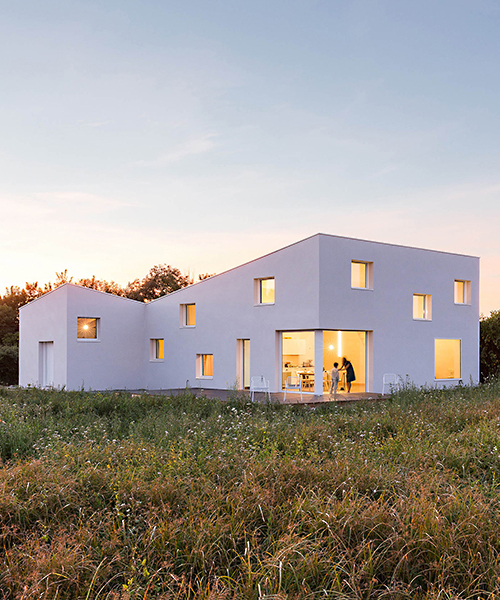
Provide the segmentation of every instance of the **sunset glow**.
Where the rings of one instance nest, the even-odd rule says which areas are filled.
[[[383,2],[283,3],[274,0],[249,4],[150,2],[62,3],[29,1],[5,4],[0,25],[0,46],[8,59],[0,69],[2,88],[0,159],[3,166],[1,183],[0,294],[10,285],[52,281],[64,268],[76,279],[94,276],[123,284],[144,276],[153,265],[167,263],[193,275],[223,271],[319,232],[472,255],[481,257],[481,312],[500,308],[500,184],[498,172],[499,104],[498,54],[500,10],[492,3]],[[359,262],[353,275],[361,285],[365,266]]]

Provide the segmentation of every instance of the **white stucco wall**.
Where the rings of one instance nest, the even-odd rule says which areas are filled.
[[[149,304],[147,308],[147,338],[165,337],[165,361],[149,363],[148,384],[150,388],[184,387],[189,379],[189,385],[210,388],[225,388],[236,383],[237,339],[251,339],[251,375],[263,375],[269,379],[273,388],[278,385],[275,360],[276,348],[276,329],[318,327],[318,314],[319,292],[317,284],[319,272],[319,249],[318,238],[314,237],[274,253],[169,295]],[[254,306],[254,279],[274,277],[276,289],[274,305]],[[214,354],[214,379],[196,379],[196,354]],[[180,328],[179,305],[188,303],[196,303],[196,328]]]
[[[320,236],[321,252],[320,267],[320,324],[323,329],[339,329],[372,331],[373,341],[372,370],[373,378],[372,391],[380,391],[384,372],[396,373],[404,378],[408,375],[416,385],[456,384],[456,381],[435,381],[434,376],[434,342],[435,338],[462,339],[462,367],[461,378],[463,382],[478,381],[479,375],[479,259],[474,257],[329,236]],[[373,289],[351,289],[351,263],[352,259],[373,262]],[[432,320],[424,321],[413,319],[413,294],[432,295]],[[454,304],[454,279],[471,281],[472,296],[470,305]]]
[[[19,376],[19,382],[21,386],[41,386],[40,375],[40,342],[54,342],[54,383],[55,387],[61,388],[67,385],[67,318],[68,286],[65,285],[20,308]]]
[[[40,385],[39,362],[39,341],[54,341],[55,387],[71,389],[133,389],[145,386],[146,343],[144,334],[145,324],[145,304],[127,299],[70,284],[66,284],[22,308],[20,315],[20,385]],[[77,317],[99,318],[99,334],[97,340],[77,340]]]
[[[434,378],[434,342],[435,338],[460,339],[462,344],[461,379],[466,383],[479,380],[479,259],[471,257],[319,234],[147,304],[140,303],[68,284],[23,308],[21,312],[21,386],[38,382],[38,345],[40,341],[54,341],[56,368],[55,385],[72,389],[181,388],[186,385],[217,389],[234,386],[237,375],[237,340],[250,339],[251,375],[263,375],[270,380],[272,391],[281,389],[280,331],[315,330],[316,368],[321,369],[322,330],[368,331],[368,390],[381,391],[383,373],[390,372],[409,377],[416,385],[453,384],[457,381],[436,382]],[[351,260],[373,262],[373,289],[351,289]],[[254,279],[275,277],[275,303],[271,305],[254,305]],[[100,328],[99,341],[77,341],[76,330],[77,317],[99,318]],[[432,295],[432,321],[413,320],[413,293]],[[454,305],[454,279],[471,281],[472,296],[470,305]],[[202,354],[214,354],[213,378],[197,378],[196,357]],[[180,305],[196,303],[196,326],[188,329],[180,324]],[[164,360],[151,360],[150,339],[165,339]],[[321,391],[321,381],[318,377],[317,393]]]

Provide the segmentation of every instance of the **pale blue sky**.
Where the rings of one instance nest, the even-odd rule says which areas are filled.
[[[56,272],[66,269],[77,278],[91,275],[121,283],[144,276],[152,265],[165,262],[192,273],[219,272],[317,232],[322,232],[482,256],[482,312],[500,308],[500,0],[426,0],[410,3],[399,0],[259,1],[248,2],[143,0],[18,0],[0,3],[0,200],[1,204],[0,289],[26,281],[53,281]]]

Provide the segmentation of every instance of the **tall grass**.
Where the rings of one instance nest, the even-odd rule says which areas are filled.
[[[110,393],[51,392],[39,390],[0,390],[0,549],[0,592],[5,598],[112,599],[182,598],[221,599],[378,598],[432,600],[500,599],[500,383],[494,382],[480,387],[464,386],[447,391],[407,388],[386,402],[310,408],[252,404],[237,398],[225,403],[188,394],[172,397]]]

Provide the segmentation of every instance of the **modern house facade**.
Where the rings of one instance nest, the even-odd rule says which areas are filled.
[[[300,377],[305,391],[319,395],[329,391],[329,373],[334,363],[345,357],[353,364],[356,376],[351,391],[381,392],[384,373],[395,373],[419,385],[440,386],[479,381],[479,258],[329,235],[318,234],[146,304],[70,284],[66,284],[23,307],[20,312],[20,385],[77,389],[167,389],[195,387],[219,389],[248,387],[251,376],[262,375],[270,381],[271,391],[280,392],[288,375]]]

